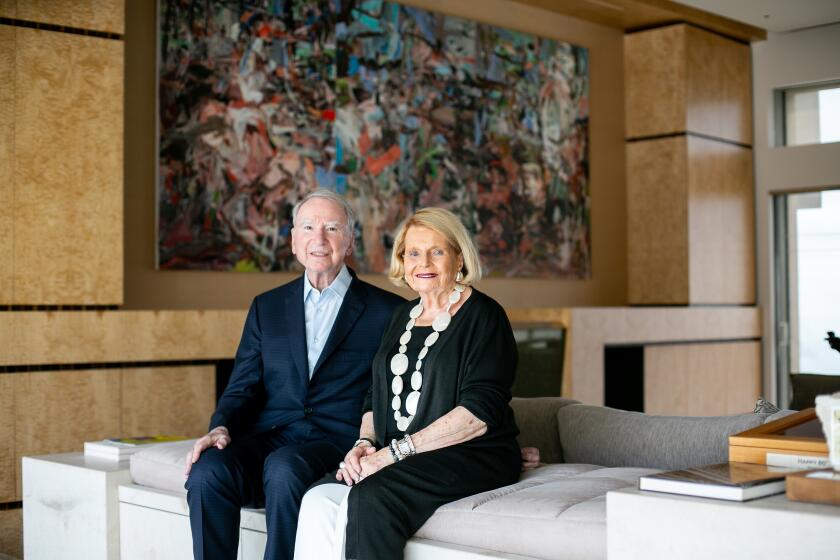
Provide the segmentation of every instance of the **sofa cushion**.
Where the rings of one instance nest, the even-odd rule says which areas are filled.
[[[724,462],[728,460],[728,436],[763,424],[768,414],[751,413],[732,416],[700,417],[658,416],[603,407],[577,404],[560,408],[557,413],[558,428],[565,462],[595,464],[610,467],[645,467],[661,469],[680,469],[700,465]]]
[[[186,461],[186,455],[193,446],[196,439],[150,445],[132,455],[130,459],[130,473],[133,481],[137,484],[170,491],[186,493],[184,486],[185,480],[184,472]]]
[[[462,499],[440,507],[432,517],[416,532],[417,537],[508,553],[549,559],[574,558],[587,559],[606,558],[606,492],[636,485],[639,477],[656,471],[649,469],[627,468],[602,468],[594,465],[574,464],[552,464],[524,473],[520,481],[515,484]]]
[[[518,440],[520,447],[536,447],[540,449],[541,461],[545,463],[562,463],[563,459],[559,435],[556,428],[556,413],[560,408],[579,402],[570,399],[555,397],[541,397],[539,398],[514,398],[510,401],[520,433]]]

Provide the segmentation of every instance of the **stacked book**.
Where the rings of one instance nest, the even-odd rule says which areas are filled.
[[[782,468],[756,464],[729,462],[724,463],[661,473],[641,477],[639,481],[639,490],[645,490],[737,501],[744,501],[785,492],[785,476],[800,469]]]
[[[144,446],[151,444],[185,440],[187,438],[183,436],[161,435],[156,435],[152,436],[147,436],[123,438],[111,438],[99,441],[85,442],[84,447],[84,455],[88,457],[94,457],[118,461],[124,460]]]

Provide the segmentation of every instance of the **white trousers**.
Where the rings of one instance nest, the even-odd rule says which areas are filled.
[[[345,536],[347,521],[347,507],[348,497],[351,487],[341,484],[323,484],[310,490],[304,495],[299,514],[294,553],[294,560],[345,560]]]

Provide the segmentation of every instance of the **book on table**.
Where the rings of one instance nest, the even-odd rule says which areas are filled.
[[[744,501],[785,492],[785,476],[798,469],[771,467],[764,465],[745,463],[729,462],[660,473],[644,476],[639,479],[639,490],[644,490],[736,501]]]
[[[150,444],[171,442],[184,440],[189,438],[184,436],[170,435],[155,435],[151,436],[144,436],[121,438],[111,438],[99,441],[85,442],[84,447],[84,456],[96,457],[115,460],[121,460],[127,458],[144,446]]]

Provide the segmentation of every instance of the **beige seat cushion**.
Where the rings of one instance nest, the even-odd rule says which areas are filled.
[[[184,486],[185,479],[184,472],[187,454],[194,444],[196,440],[185,440],[174,442],[155,444],[151,445],[133,454],[130,459],[130,471],[133,481],[137,484],[154,488],[176,492],[186,493]]]
[[[418,537],[503,552],[549,559],[606,559],[606,492],[636,485],[639,477],[656,471],[652,469],[628,468],[604,468],[592,465],[572,464],[553,464],[525,473],[520,481],[513,485],[476,495],[443,506],[416,532]]]

